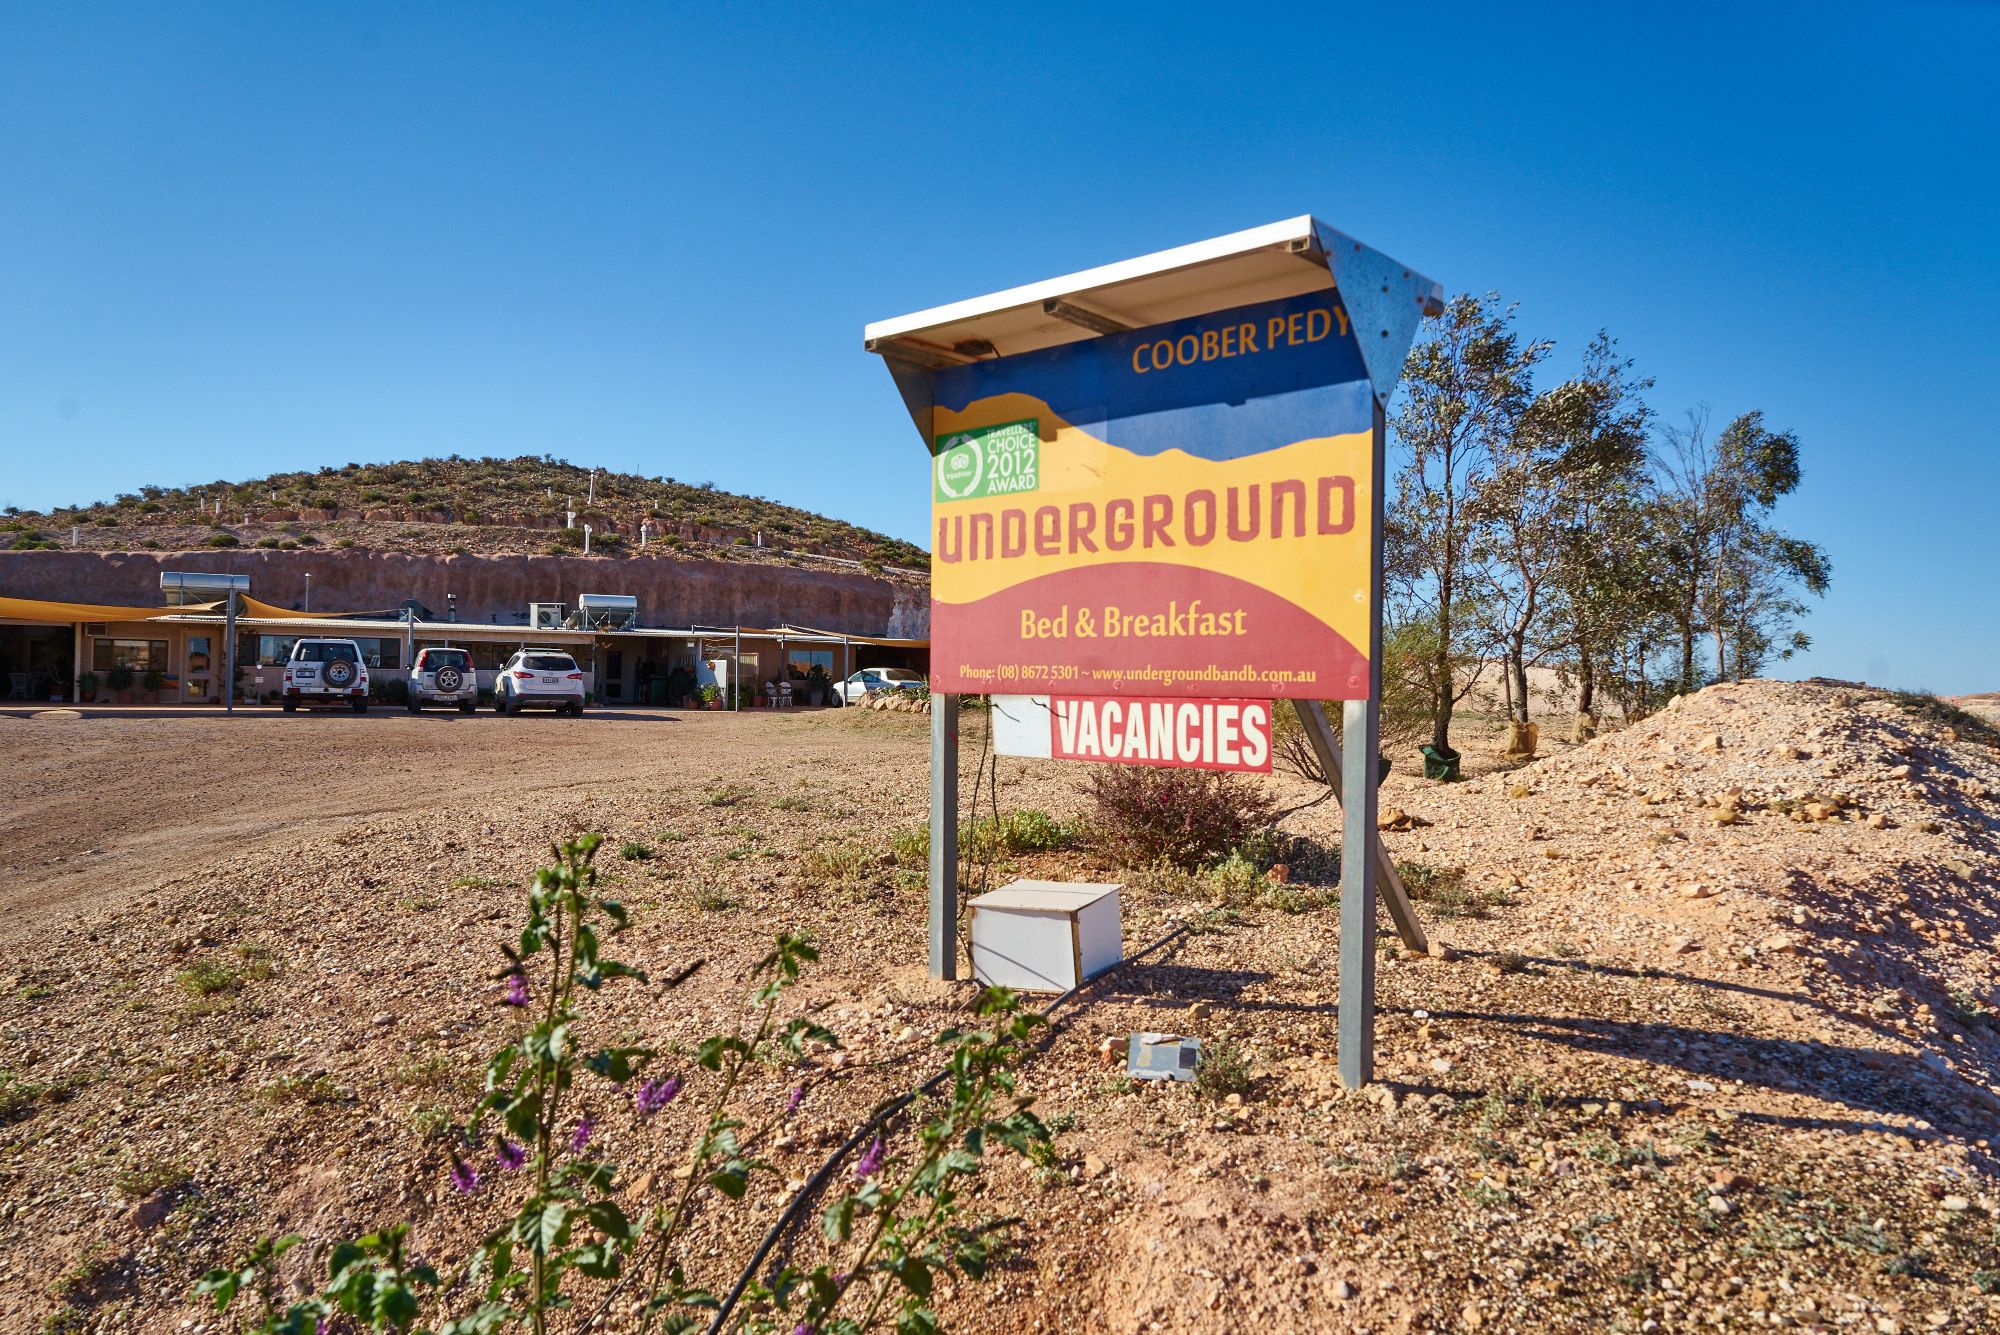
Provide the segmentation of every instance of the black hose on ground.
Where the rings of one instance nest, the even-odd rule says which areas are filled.
[[[919,1098],[932,1092],[950,1075],[949,1067],[940,1070],[923,1084],[879,1106],[849,1138],[838,1146],[801,1188],[768,1231],[726,1297],[721,1302],[705,1335],[719,1335],[732,1311],[764,1261],[846,1156],[889,1120]],[[1092,986],[1126,966],[1158,950],[1187,931],[1185,925],[1177,926],[1135,954],[1126,956],[1096,976],[1056,996],[1038,1013],[1045,1019],[1084,989]]]

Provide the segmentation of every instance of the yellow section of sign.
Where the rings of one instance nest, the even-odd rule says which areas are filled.
[[[1369,642],[1371,439],[1367,432],[1303,440],[1258,454],[1225,461],[1201,459],[1176,449],[1155,455],[1134,454],[1069,424],[1034,396],[1011,393],[975,401],[962,412],[934,409],[933,437],[1033,417],[1042,424],[1040,485],[1032,492],[934,506],[932,594],[939,602],[968,605],[1038,576],[1104,565],[1139,563],[1188,566],[1232,576],[1267,590],[1318,618],[1355,645]]]

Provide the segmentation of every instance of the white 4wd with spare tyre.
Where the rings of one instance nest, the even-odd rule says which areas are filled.
[[[427,647],[420,651],[410,670],[407,707],[410,712],[417,712],[427,703],[454,705],[462,712],[471,713],[476,707],[478,689],[474,665],[469,651],[461,648]]]
[[[282,706],[285,712],[293,712],[302,704],[327,705],[349,704],[355,713],[365,713],[368,705],[368,669],[357,643],[350,639],[307,637],[295,642],[284,668]]]

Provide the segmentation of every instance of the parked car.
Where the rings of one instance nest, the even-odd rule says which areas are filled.
[[[478,688],[476,674],[469,651],[460,648],[426,647],[420,651],[410,669],[407,707],[410,712],[419,712],[426,703],[454,705],[463,713],[472,713],[476,709]]]
[[[542,648],[523,648],[510,657],[500,670],[494,685],[495,709],[502,713],[517,714],[524,708],[548,708],[580,716],[584,708],[585,689],[583,674],[572,657],[564,651]]]
[[[284,668],[281,699],[284,712],[294,712],[301,704],[324,705],[349,704],[356,714],[368,711],[368,667],[357,643],[350,639],[307,637],[295,642]]]
[[[890,668],[870,668],[858,671],[831,688],[834,704],[853,705],[878,691],[887,690],[921,691],[925,686],[925,679],[919,674],[907,670]]]

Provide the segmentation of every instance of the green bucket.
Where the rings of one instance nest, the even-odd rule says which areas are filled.
[[[1457,781],[1460,777],[1461,753],[1449,748],[1441,749],[1431,745],[1425,745],[1420,748],[1424,759],[1424,775],[1427,779],[1443,781]]]

